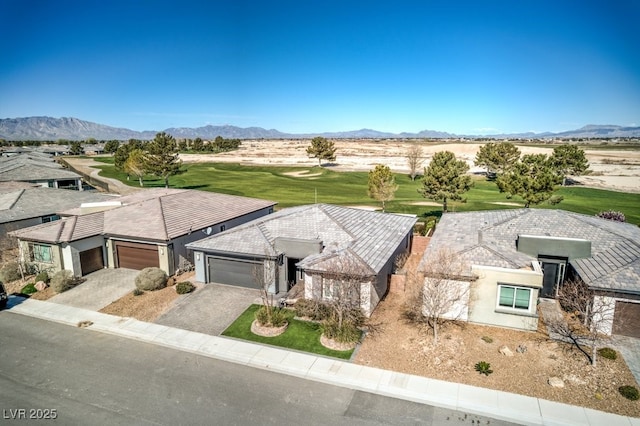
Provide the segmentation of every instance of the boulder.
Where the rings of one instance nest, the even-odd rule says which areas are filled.
[[[582,386],[587,384],[587,382],[579,377],[573,374],[566,374],[561,378],[565,381],[570,383],[574,385]]]
[[[499,352],[503,355],[507,356],[508,357],[513,357],[514,355],[514,353],[506,346],[502,346],[499,348]]]
[[[45,290],[48,286],[44,281],[39,281],[33,286],[37,289],[35,290],[41,291]]]
[[[548,380],[548,384],[553,387],[556,388],[564,388],[564,381],[558,377],[550,377]]]

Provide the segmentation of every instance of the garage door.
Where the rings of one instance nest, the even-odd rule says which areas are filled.
[[[613,334],[623,335],[633,337],[640,338],[640,303],[635,303],[618,301],[616,303],[613,328]]]
[[[98,270],[104,268],[103,253],[102,247],[96,247],[96,248],[84,251],[79,253],[81,268],[82,276]]]
[[[254,271],[258,268],[258,273],[262,275],[263,267],[261,262],[232,259],[212,258],[208,258],[209,282],[213,282],[250,288],[258,288],[253,277]]]
[[[159,258],[157,246],[145,244],[116,242],[115,245],[116,249],[117,263],[118,267],[140,270],[149,267],[159,267]]]

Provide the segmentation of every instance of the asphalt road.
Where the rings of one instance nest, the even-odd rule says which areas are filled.
[[[0,315],[0,424],[125,425],[137,424],[196,425],[328,425],[416,424],[435,425],[481,424],[500,425],[508,424],[491,419],[291,377],[93,331],[71,327],[2,311]]]

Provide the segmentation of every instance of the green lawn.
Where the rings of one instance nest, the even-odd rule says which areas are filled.
[[[264,337],[253,334],[250,330],[251,324],[255,318],[255,313],[262,305],[253,304],[229,326],[221,335],[266,344],[332,357],[343,359],[348,359],[351,357],[353,350],[345,351],[337,351],[326,348],[320,344],[320,338],[321,332],[319,324],[303,321],[293,319],[294,315],[294,311],[287,311],[287,317],[289,324],[286,331],[281,335],[273,337]]]
[[[344,205],[379,205],[367,196],[367,172],[335,172],[329,168],[305,167],[246,166],[226,163],[199,163],[185,165],[185,173],[170,177],[170,187],[196,189],[267,199],[277,201],[280,208],[317,202]],[[640,195],[578,187],[567,187],[558,189],[557,193],[565,198],[557,207],[543,204],[537,208],[558,208],[591,215],[610,209],[622,211],[630,223],[640,224]],[[523,207],[524,203],[517,197],[509,199],[499,192],[495,184],[477,176],[474,188],[466,194],[466,202],[449,202],[449,211],[472,211]],[[417,191],[421,184],[419,179],[413,182],[405,175],[397,174],[396,178],[399,188],[393,201],[387,203],[387,212],[415,214],[419,216],[441,216],[441,206],[427,206],[414,204],[427,201]],[[109,157],[100,157],[95,159],[105,163],[100,175],[118,179],[132,186],[138,186],[137,179],[133,178],[127,181],[126,174],[116,171],[113,166],[113,159]],[[145,187],[162,187],[163,181],[149,176],[144,179]],[[318,176],[294,177],[285,173],[306,171],[308,175],[319,174]],[[517,203],[515,206],[495,203]]]

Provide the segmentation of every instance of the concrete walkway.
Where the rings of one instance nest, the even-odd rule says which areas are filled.
[[[640,426],[640,419],[627,417],[531,397],[437,380],[358,365],[339,360],[222,337],[213,336],[100,313],[59,304],[10,296],[8,308],[11,312],[75,326],[82,321],[92,321],[87,330],[107,333],[147,342],[251,367],[377,394],[461,411],[525,425],[575,425]]]
[[[640,384],[640,339],[631,337],[614,335],[612,338],[613,345],[622,355],[627,365],[634,376],[638,384]]]
[[[85,276],[86,281],[70,290],[59,294],[49,299],[50,302],[91,310],[97,311],[122,297],[135,289],[135,276],[140,272],[136,270],[120,268],[105,268],[92,273]]]

